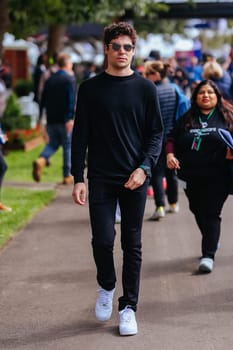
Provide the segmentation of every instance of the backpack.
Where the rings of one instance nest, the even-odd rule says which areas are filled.
[[[176,107],[175,120],[179,119],[179,117],[185,113],[190,107],[190,100],[181,90],[176,84],[172,83],[170,84],[174,87],[176,94]]]

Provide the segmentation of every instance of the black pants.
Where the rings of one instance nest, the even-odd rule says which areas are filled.
[[[222,177],[214,178],[202,178],[197,180],[187,181],[187,187],[185,192],[189,201],[189,207],[195,217],[195,219],[202,235],[202,256],[214,259],[220,237],[221,225],[221,212],[225,201],[226,201],[229,191],[229,179]]]
[[[165,206],[165,194],[167,195],[167,199],[169,204],[177,203],[178,201],[178,179],[175,170],[171,170],[167,168],[166,163],[166,156],[164,150],[163,150],[160,156],[157,164],[153,170],[152,175],[151,184],[153,188],[155,205],[156,207]],[[167,183],[167,188],[165,191],[163,184],[163,179],[165,176]]]
[[[115,216],[117,200],[119,200],[121,215],[121,245],[123,252],[123,261],[122,276],[123,294],[119,299],[119,310],[124,309],[128,304],[136,311],[138,299],[140,278],[141,262],[141,232],[146,199],[146,195],[148,184],[147,180],[140,188],[132,191],[125,189],[122,185],[110,184],[99,181],[89,180],[89,206],[92,231],[92,240],[93,254],[97,269],[97,280],[100,286],[107,290],[111,290],[115,287],[116,277],[113,254],[115,234]]]

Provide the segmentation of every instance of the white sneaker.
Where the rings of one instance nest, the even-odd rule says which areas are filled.
[[[115,216],[115,222],[116,224],[120,224],[121,222],[121,212],[119,204],[119,202],[117,202],[117,204]]]
[[[134,335],[138,333],[138,329],[136,319],[134,310],[128,306],[127,305],[124,309],[119,312],[119,329],[120,335]]]
[[[106,321],[110,319],[112,312],[112,305],[113,297],[115,289],[108,291],[100,287],[98,291],[98,297],[96,302],[95,311],[96,318],[100,321]]]
[[[116,224],[120,224],[121,222],[121,216],[118,214],[116,214],[115,217],[115,222]]]
[[[169,205],[169,209],[168,212],[171,213],[178,213],[179,211],[179,204],[178,203],[174,203]]]
[[[212,272],[213,268],[214,260],[210,258],[204,257],[205,258],[201,258],[199,265],[199,270],[200,272],[204,272],[208,273]]]
[[[156,221],[161,219],[161,218],[165,217],[165,210],[163,206],[159,206],[161,207],[156,208],[155,212],[153,214],[150,218],[150,220]]]

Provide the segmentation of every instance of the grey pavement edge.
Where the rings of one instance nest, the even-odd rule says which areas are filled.
[[[230,196],[223,210],[222,232],[221,245],[217,254],[214,271],[210,274],[202,275],[196,273],[200,254],[200,236],[182,190],[180,190],[180,214],[167,214],[165,218],[159,222],[147,221],[154,208],[153,199],[147,200],[143,230],[143,261],[141,279],[140,299],[137,315],[139,330],[138,335],[129,337],[119,337],[118,330],[117,298],[121,295],[121,270],[122,256],[120,246],[119,224],[117,228],[115,255],[118,281],[116,289],[112,319],[106,323],[101,323],[95,320],[94,309],[97,288],[90,241],[90,229],[87,206],[79,207],[72,203],[71,194],[72,186],[57,186],[57,197],[51,204],[36,215],[31,221],[0,253],[0,349],[35,350],[100,350],[104,349],[119,350],[233,350],[233,253],[232,216],[233,196]]]

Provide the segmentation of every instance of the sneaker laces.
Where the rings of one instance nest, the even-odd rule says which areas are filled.
[[[108,291],[103,289],[104,288],[101,288],[98,290],[99,296],[98,300],[101,305],[104,306],[108,306],[110,302],[111,304],[112,298],[112,291]]]
[[[127,306],[126,306],[124,310],[122,310],[121,315],[122,320],[125,322],[126,322],[130,323],[132,319],[132,312],[134,312],[131,307]]]

